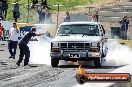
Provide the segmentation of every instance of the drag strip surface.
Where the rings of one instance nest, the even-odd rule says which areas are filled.
[[[78,65],[61,65],[57,68],[52,68],[51,66],[45,65],[36,65],[35,67],[29,66],[25,67],[21,66],[13,69],[10,69],[6,71],[0,72],[0,87],[72,87],[76,85],[77,84],[79,84],[76,82],[75,75],[78,69]],[[122,67],[120,66],[106,66],[106,67],[104,66],[99,69],[100,68],[96,68],[88,66],[85,66],[81,68],[85,68],[89,73],[105,73],[110,72],[116,69]]]

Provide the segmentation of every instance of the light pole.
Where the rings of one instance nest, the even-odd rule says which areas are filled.
[[[29,23],[29,10],[30,8],[29,3],[30,5],[29,0],[28,1],[28,12],[27,19],[27,23]]]
[[[59,24],[59,17],[60,7],[65,5],[56,4],[58,5],[51,5],[57,7],[57,16],[56,14],[57,18],[56,20],[57,24],[56,28],[58,28]]]
[[[57,24],[56,28],[58,28],[59,22],[59,5],[58,3],[57,10]]]

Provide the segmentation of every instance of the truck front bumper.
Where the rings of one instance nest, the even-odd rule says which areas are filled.
[[[101,53],[99,52],[51,52],[50,55],[52,58],[57,58],[61,60],[68,60],[72,59],[77,60],[84,60],[82,59],[86,60],[85,59],[88,60],[94,59],[97,58],[101,58]]]

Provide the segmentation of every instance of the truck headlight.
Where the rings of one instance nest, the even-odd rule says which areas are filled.
[[[59,44],[60,43],[51,43],[51,51],[54,52],[59,52],[60,51]]]
[[[91,43],[91,47],[97,47],[99,45],[96,43]]]
[[[56,48],[57,47],[58,48],[59,47],[59,43],[52,43],[52,48]]]

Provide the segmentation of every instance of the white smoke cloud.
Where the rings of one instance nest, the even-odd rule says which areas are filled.
[[[45,64],[50,65],[51,60],[50,57],[50,44],[51,38],[47,37],[43,38],[39,38],[38,41],[34,41],[29,44],[30,48],[30,63],[33,64]]]
[[[106,59],[108,61],[104,62],[104,64],[102,65],[106,66],[104,65],[109,66],[118,66],[127,65],[132,63],[132,57],[131,59],[132,55],[132,51],[128,46],[119,44],[118,42],[112,42],[110,43],[109,44],[109,49]]]
[[[111,72],[114,73],[132,73],[132,68],[131,70],[132,64],[132,51],[129,47],[122,45],[117,42],[111,42],[109,45],[109,51],[106,58],[108,60],[104,62],[103,66],[117,66],[128,65],[117,69]],[[86,83],[82,85],[79,84],[73,87],[108,87],[114,84],[115,83]],[[125,85],[128,87],[130,87],[129,84]],[[118,86],[114,86],[116,87],[120,87],[120,85],[116,85]]]
[[[33,41],[29,43],[30,51],[30,64],[42,64],[51,65],[50,49],[51,45],[50,45],[52,38],[48,37],[42,37],[37,39],[39,40],[37,41]],[[62,60],[60,60],[59,63],[59,65],[74,65],[74,63],[73,62],[69,62]]]
[[[50,54],[50,43],[52,39],[52,38],[46,36],[46,35],[42,35],[44,36],[34,37],[37,38],[38,41],[30,41],[29,45],[28,43],[30,50],[30,62],[28,63],[33,64],[45,64],[50,65],[51,64],[50,61],[51,63]],[[37,29],[37,32],[35,33],[44,33],[50,29],[52,25],[50,24],[37,24],[35,25]]]

